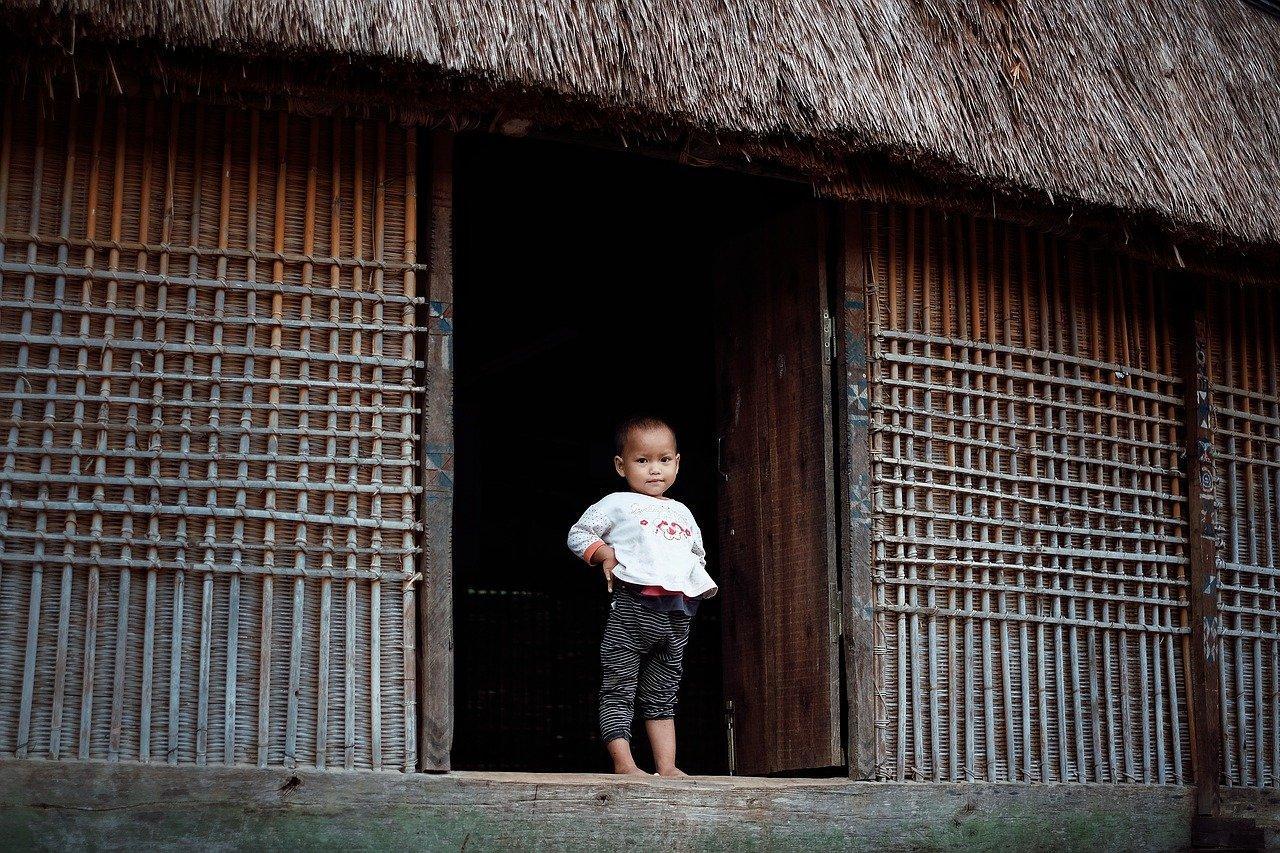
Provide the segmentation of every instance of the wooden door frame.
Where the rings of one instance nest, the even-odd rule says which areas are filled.
[[[874,778],[876,760],[874,714],[875,680],[873,633],[871,518],[872,506],[869,406],[869,354],[871,346],[867,299],[869,279],[862,206],[853,202],[840,204],[833,217],[832,237],[833,251],[832,287],[838,300],[834,314],[836,350],[831,381],[842,373],[844,393],[837,395],[835,415],[838,489],[844,500],[837,500],[839,533],[838,555],[841,592],[841,665],[845,688],[846,754],[849,778],[868,780]]]
[[[419,197],[426,201],[421,234],[427,250],[425,304],[419,307],[419,351],[422,355],[425,396],[419,418],[421,551],[418,565],[422,580],[417,598],[418,637],[418,770],[426,772],[449,772],[454,733],[454,656],[452,531],[454,497],[453,362],[453,291],[454,133],[439,130],[424,139],[428,154],[419,182]],[[829,235],[827,256],[828,296],[837,308],[832,313],[834,343],[830,383],[845,392],[832,395],[835,482],[827,484],[845,498],[835,500],[837,531],[835,553],[841,599],[837,614],[846,735],[845,751],[850,778],[873,779],[875,765],[873,648],[872,643],[870,462],[868,392],[867,271],[860,204],[823,205]]]
[[[428,136],[429,164],[420,183],[421,197],[427,200],[425,227],[427,258],[425,304],[419,306],[418,335],[426,394],[419,417],[419,446],[422,493],[419,511],[422,539],[418,570],[422,577],[417,604],[419,648],[419,695],[418,770],[430,772],[449,772],[454,730],[454,673],[452,532],[454,496],[453,363],[453,194],[454,134],[436,131]]]

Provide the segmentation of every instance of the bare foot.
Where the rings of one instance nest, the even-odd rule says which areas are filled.
[[[689,774],[687,774],[678,768],[673,767],[666,770],[660,771],[659,775],[670,778],[677,777],[685,777]]]
[[[606,743],[606,747],[612,761],[614,775],[636,775],[647,776],[648,774],[637,766],[631,753],[629,741],[624,738],[613,738]]]

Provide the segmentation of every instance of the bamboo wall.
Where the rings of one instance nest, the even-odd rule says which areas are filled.
[[[1151,269],[1064,241],[990,221],[878,207],[866,213],[869,269],[870,385],[873,498],[873,567],[877,774],[895,779],[1181,783],[1190,781],[1187,675],[1187,533],[1181,423],[1184,393],[1167,289]]]
[[[1209,371],[1213,418],[1219,548],[1220,675],[1223,716],[1223,774],[1226,784],[1264,786],[1280,784],[1280,625],[1280,592],[1277,588],[1280,550],[1280,349],[1277,344],[1280,304],[1275,293],[1223,284],[1211,287],[1208,303]]]
[[[43,104],[7,93],[0,152],[0,614],[0,755],[34,758],[409,769],[415,759],[413,577],[416,543],[413,425],[416,411],[414,260],[415,141],[411,131],[384,124],[60,92]]]
[[[62,92],[43,104],[7,93],[0,137],[0,614],[0,755],[26,758],[411,769],[416,759],[414,572],[419,558],[415,428],[421,413],[415,289],[415,134],[388,124]],[[1151,268],[1014,226],[894,207],[865,214],[869,287],[876,774],[893,779],[1189,783],[1188,635],[1182,351],[1172,331],[1179,307]],[[1219,533],[1224,782],[1275,786],[1280,765],[1280,633],[1276,583],[1280,528],[1280,383],[1276,296],[1217,285],[1210,292],[1208,325]]]

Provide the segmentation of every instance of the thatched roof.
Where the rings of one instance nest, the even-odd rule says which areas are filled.
[[[732,136],[926,161],[959,180],[1051,198],[1058,204],[1130,211],[1227,243],[1275,247],[1280,240],[1280,19],[1238,0],[869,0],[778,2],[755,0],[316,0],[0,0],[0,8],[76,18],[108,37],[230,52],[344,55],[388,60],[423,70],[576,98]]]

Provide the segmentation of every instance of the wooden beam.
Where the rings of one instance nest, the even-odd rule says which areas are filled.
[[[1169,850],[1189,847],[1193,791],[1181,786],[1117,785],[1040,785],[860,782],[840,779],[782,779],[699,777],[675,780],[584,774],[338,772],[213,766],[201,768],[79,762],[0,761],[0,837],[47,847],[152,847],[197,849],[228,846],[228,839],[251,839],[261,847],[358,849],[399,847],[451,850],[551,849],[581,850],[654,849],[882,850],[957,849],[1081,849]]]
[[[452,330],[453,304],[453,134],[436,132],[429,140],[430,160],[423,183],[428,195],[426,214],[428,264],[425,315],[426,398],[420,432],[423,540],[420,570],[424,580],[418,603],[419,632],[422,639],[420,663],[421,708],[419,740],[419,769],[441,773],[449,770],[453,733],[452,516],[453,506],[453,353]]]
[[[841,493],[846,496],[841,509],[842,649],[847,710],[847,753],[849,777],[859,779],[873,779],[876,764],[874,717],[875,679],[874,675],[871,545],[871,471],[868,393],[868,365],[867,268],[863,240],[863,219],[860,205],[845,204],[836,224],[837,270],[843,310],[837,312],[837,366],[843,365],[845,394],[841,395],[837,418],[838,442],[842,457],[840,466]]]
[[[1222,556],[1215,489],[1216,475],[1211,398],[1210,357],[1204,281],[1183,278],[1185,313],[1183,319],[1186,441],[1190,575],[1191,637],[1187,686],[1197,814],[1216,815],[1220,810],[1219,782],[1222,766],[1222,705],[1220,687],[1219,562]]]

